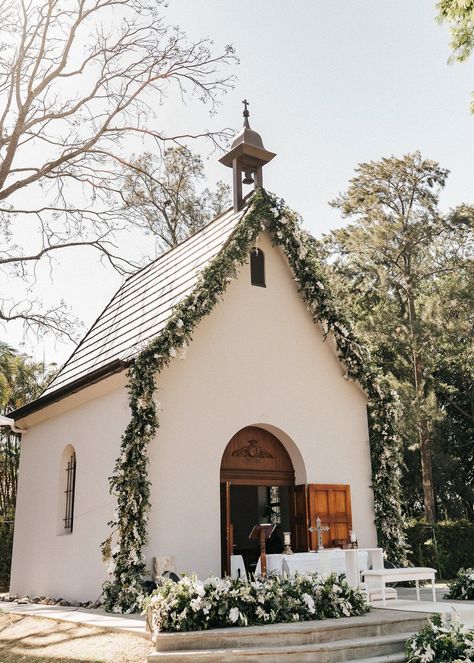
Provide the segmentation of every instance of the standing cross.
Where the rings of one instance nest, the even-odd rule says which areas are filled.
[[[244,104],[244,116],[248,117],[249,116],[248,105],[249,107],[249,102],[245,99],[241,102]]]
[[[312,533],[316,531],[317,532],[318,544],[318,550],[320,550],[324,549],[324,547],[322,537],[322,533],[330,530],[330,527],[326,525],[327,526],[322,526],[321,523],[319,516],[316,519],[316,527],[312,526],[308,529]]]

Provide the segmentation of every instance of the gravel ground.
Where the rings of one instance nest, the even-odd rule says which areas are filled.
[[[46,619],[16,615],[0,612],[0,663],[144,663],[151,643],[135,635],[118,633]]]

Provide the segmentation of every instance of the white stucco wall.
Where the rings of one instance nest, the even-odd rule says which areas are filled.
[[[365,395],[356,385],[343,379],[344,371],[302,302],[283,256],[265,235],[258,241],[266,256],[266,288],[250,286],[249,265],[243,267],[240,276],[229,285],[225,298],[208,318],[202,321],[184,360],[176,359],[158,378],[158,398],[162,408],[158,438],[150,451],[153,507],[150,516],[148,556],[175,554],[178,571],[195,571],[201,575],[220,572],[220,516],[219,473],[222,454],[230,438],[240,429],[249,425],[263,425],[276,434],[286,445],[295,466],[297,483],[351,483],[353,523],[361,545],[371,546],[376,543],[372,497]]]
[[[220,514],[219,473],[222,454],[230,438],[244,426],[259,425],[273,431],[286,446],[295,465],[296,483],[346,483],[351,485],[353,523],[361,546],[373,546],[376,542],[372,497],[365,394],[353,383],[343,379],[343,369],[302,303],[284,258],[265,235],[258,241],[266,256],[266,288],[250,286],[249,265],[243,267],[238,278],[229,285],[225,298],[199,325],[184,361],[177,358],[157,378],[157,399],[161,406],[160,429],[150,449],[150,476],[152,483],[152,509],[150,514],[147,558],[157,555],[174,555],[178,571],[194,571],[203,576],[220,572]],[[114,510],[107,483],[128,418],[125,389],[120,387],[59,415],[68,403],[56,407],[56,416],[33,426],[25,437],[22,453],[12,583],[12,591],[59,594],[67,598],[91,599],[98,596],[105,571],[97,548],[107,532],[106,523]],[[72,443],[77,453],[77,498],[74,534],[58,536],[56,528],[58,465],[62,449]]]
[[[15,527],[11,585],[11,591],[18,594],[41,595],[84,601],[98,599],[105,576],[105,570],[98,547],[108,534],[107,523],[112,517],[115,504],[108,490],[108,480],[118,453],[121,435],[129,419],[129,413],[125,389],[116,385],[113,391],[106,393],[110,385],[105,382],[94,388],[95,398],[72,409],[31,427],[23,437],[19,473],[19,486]],[[73,533],[59,533],[65,507],[64,479],[61,463],[63,451],[69,445],[75,448],[77,463]]]

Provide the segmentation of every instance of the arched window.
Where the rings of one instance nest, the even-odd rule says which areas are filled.
[[[265,260],[263,251],[257,248],[252,248],[250,256],[251,284],[257,286],[266,287],[265,280]]]
[[[74,521],[75,489],[76,485],[76,454],[73,445],[68,445],[64,450],[62,454],[60,472],[60,486],[58,512],[58,533],[72,533],[73,529]]]

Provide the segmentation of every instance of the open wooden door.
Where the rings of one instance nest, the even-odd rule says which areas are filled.
[[[233,551],[233,535],[231,519],[231,504],[230,495],[231,483],[228,481],[220,484],[221,514],[221,546],[222,576],[226,575],[230,575],[230,557]]]
[[[326,484],[309,484],[308,489],[308,509],[311,526],[315,526],[317,517],[321,518],[321,524],[329,526],[329,531],[322,533],[324,547],[333,547],[349,540],[349,531],[352,526],[350,485]],[[312,550],[317,550],[317,532],[310,532],[310,546]]]
[[[308,490],[306,485],[299,485],[294,487],[293,497],[294,503],[294,513],[292,537],[292,547],[295,552],[307,552],[309,544],[309,534],[308,529],[309,525],[308,520]]]

